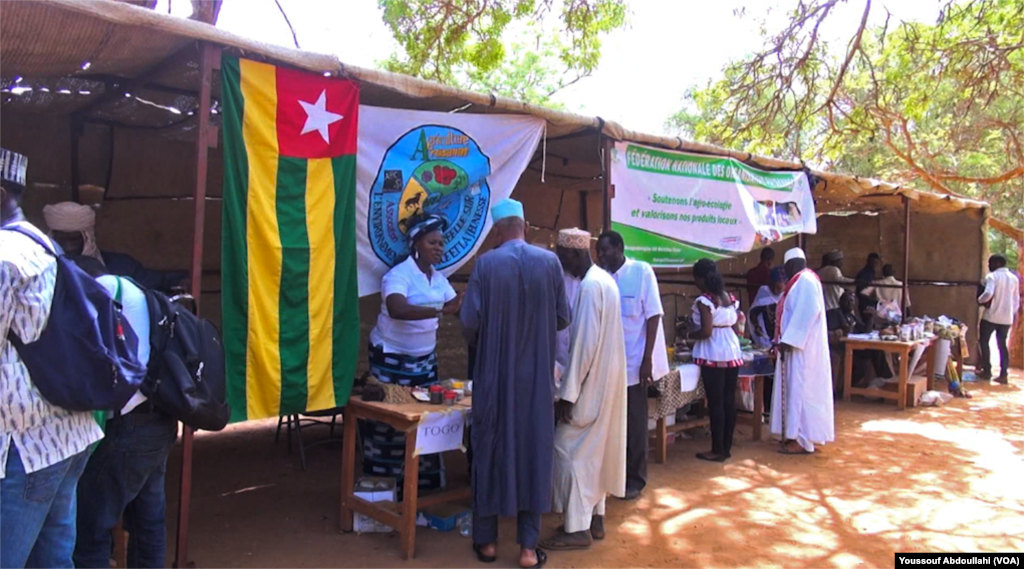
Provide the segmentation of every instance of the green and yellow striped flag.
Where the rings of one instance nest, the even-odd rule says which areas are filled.
[[[355,240],[355,170],[359,91],[356,83],[224,55],[222,63],[224,166],[222,261],[222,302],[228,397],[234,422],[326,409],[348,403],[358,351],[359,327]]]

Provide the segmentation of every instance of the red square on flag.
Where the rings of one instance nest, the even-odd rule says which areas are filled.
[[[278,66],[276,74],[277,100],[277,133],[280,156],[300,158],[329,158],[356,152],[359,94],[358,85],[353,81],[331,78]]]

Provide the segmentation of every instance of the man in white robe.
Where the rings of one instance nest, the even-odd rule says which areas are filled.
[[[627,368],[618,288],[611,276],[591,261],[589,233],[575,229],[560,231],[557,252],[566,272],[582,279],[573,312],[569,361],[559,389],[556,409],[555,454],[553,484],[553,511],[564,514],[564,525],[554,536],[542,542],[541,547],[553,550],[581,549],[589,547],[594,539],[603,539],[606,497],[608,493],[621,497],[625,494],[626,461],[626,378]]]
[[[821,282],[817,275],[806,267],[806,258],[802,249],[794,248],[785,254],[785,267],[789,281],[779,303],[775,339],[779,353],[777,363],[771,410],[771,434],[782,436],[782,445],[778,452],[785,454],[811,454],[815,445],[834,441],[834,424],[833,393],[824,300]]]

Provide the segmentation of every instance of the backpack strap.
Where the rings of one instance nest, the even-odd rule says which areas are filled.
[[[60,257],[59,251],[50,239],[28,224],[24,222],[15,222],[10,224],[3,226],[3,230],[10,231],[20,234],[30,239],[40,246],[49,254],[54,257]]]

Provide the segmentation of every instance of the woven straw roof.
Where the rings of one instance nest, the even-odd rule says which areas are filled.
[[[572,135],[557,146],[596,163],[597,132],[612,138],[674,149],[733,157],[753,165],[776,169],[802,169],[799,163],[761,157],[694,142],[632,131],[614,122],[595,117],[551,110],[500,96],[469,91],[393,73],[347,65],[332,55],[319,54],[260,43],[201,23],[110,0],[37,0],[30,2],[0,2],[0,50],[2,61],[3,108],[32,113],[62,114],[75,113],[94,119],[132,127],[152,129],[172,138],[187,138],[195,128],[195,116],[188,114],[197,107],[199,79],[198,41],[207,41],[229,48],[241,55],[313,71],[349,77],[362,82],[361,102],[377,106],[446,111],[529,114],[547,120],[549,140]],[[821,211],[876,210],[900,208],[899,195],[912,199],[915,211],[940,213],[989,208],[984,202],[917,191],[884,181],[810,170],[820,181],[814,192]]]

